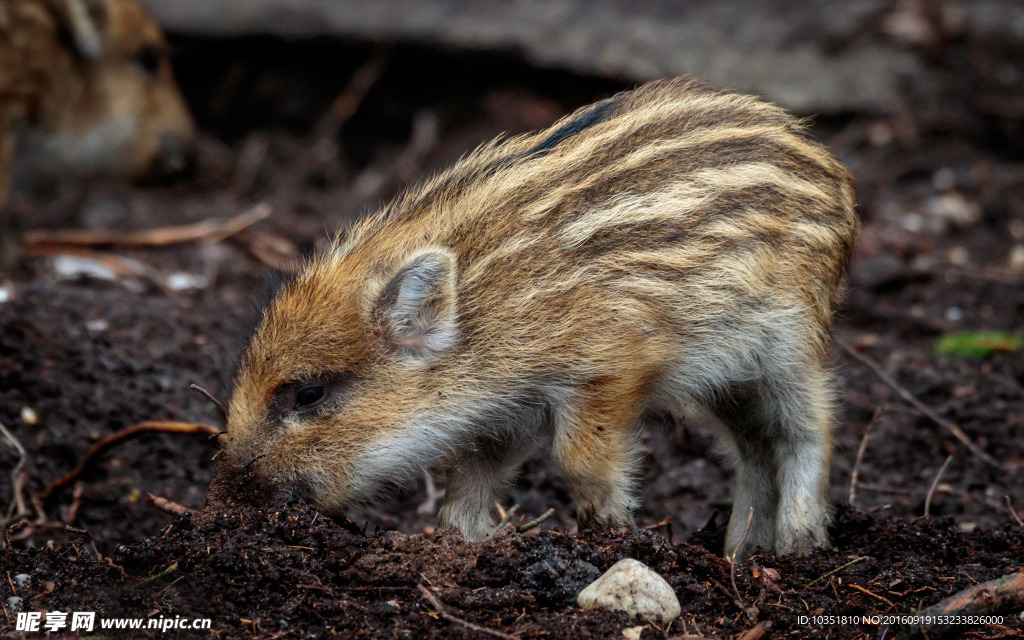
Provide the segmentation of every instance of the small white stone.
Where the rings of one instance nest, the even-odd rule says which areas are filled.
[[[1008,226],[1011,236],[1016,240],[1024,240],[1024,220],[1014,219],[1009,222]]]
[[[627,627],[622,630],[622,636],[627,640],[640,640],[643,631],[646,627],[642,625],[641,626]]]
[[[969,264],[970,260],[970,255],[967,249],[961,246],[955,246],[950,249],[948,253],[948,258],[951,263],[958,266],[963,266]]]
[[[21,573],[13,576],[13,580],[17,587],[24,587],[28,585],[31,579],[30,575],[25,573]]]
[[[1024,245],[1016,245],[1010,250],[1008,261],[1010,269],[1017,271],[1024,271]]]
[[[876,122],[868,126],[866,130],[866,136],[868,140],[872,145],[881,147],[890,145],[895,138],[895,134],[889,124],[885,122]]]
[[[101,280],[113,281],[117,279],[117,274],[108,266],[97,260],[72,256],[61,255],[53,259],[53,266],[56,277],[61,280],[72,280],[86,276]]]
[[[661,576],[639,561],[627,558],[618,562],[581,592],[577,599],[578,606],[585,609],[621,610],[636,618],[665,621],[673,620],[681,614],[681,606],[672,588]]]
[[[28,407],[22,407],[20,414],[21,419],[25,424],[30,426],[35,425],[38,421],[38,416],[36,412],[32,408]]]
[[[907,212],[902,218],[901,222],[904,229],[913,233],[920,232],[924,227],[924,220],[922,216],[915,212]]]
[[[8,610],[13,611],[20,611],[22,607],[23,599],[18,596],[12,596],[7,599],[6,604]]]
[[[925,213],[941,228],[951,224],[961,226],[971,225],[981,220],[981,206],[957,192],[951,192],[929,198],[924,204]]]
[[[166,286],[173,291],[199,290],[207,288],[209,283],[206,277],[202,275],[183,272],[176,272],[169,275],[166,280]]]

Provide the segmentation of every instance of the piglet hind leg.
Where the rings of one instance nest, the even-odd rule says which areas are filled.
[[[808,365],[787,368],[778,376],[766,375],[762,380],[732,389],[717,411],[728,427],[724,442],[737,468],[733,509],[726,535],[725,554],[733,555],[742,541],[744,555],[761,548],[780,554],[805,554],[827,543],[827,496],[830,443],[831,404],[827,386],[828,375],[820,366]],[[747,521],[752,509],[749,529]]]
[[[714,411],[724,426],[720,439],[720,444],[734,464],[736,472],[732,511],[727,529],[724,554],[731,557],[739,550],[746,556],[758,549],[775,550],[775,522],[778,505],[778,492],[776,466],[772,450],[773,442],[766,432],[764,407],[757,391],[751,384],[732,388],[720,394]]]
[[[563,409],[556,418],[553,446],[553,457],[569,485],[576,505],[578,528],[583,529],[612,529],[628,531],[635,528],[633,512],[636,502],[633,491],[639,458],[637,432],[643,397],[638,385],[622,381],[606,381],[586,387],[575,401]]]
[[[779,427],[774,454],[779,497],[775,526],[776,553],[806,555],[814,549],[828,544],[827,526],[829,521],[828,490],[832,446],[831,433],[833,414],[833,402],[828,383],[829,376],[822,366],[806,365],[795,370],[796,378],[793,384],[784,386],[776,396],[773,408],[774,420]]]

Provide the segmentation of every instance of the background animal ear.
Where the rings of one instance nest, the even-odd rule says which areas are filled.
[[[395,347],[418,359],[424,360],[451,347],[457,338],[456,260],[452,254],[443,249],[431,249],[413,255],[384,288],[377,300],[373,316],[383,324],[384,331]]]
[[[103,50],[107,19],[107,8],[105,0],[52,0],[51,5],[60,27],[75,53],[83,58],[91,60],[99,57]]]

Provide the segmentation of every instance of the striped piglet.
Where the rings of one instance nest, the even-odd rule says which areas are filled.
[[[744,548],[803,553],[827,543],[827,494],[833,403],[825,350],[858,226],[850,174],[826,149],[808,138],[800,122],[776,106],[684,78],[653,82],[578,111],[543,132],[491,142],[356,225],[282,287],[266,308],[236,375],[225,446],[231,459],[337,513],[435,466],[445,469],[448,489],[437,522],[479,540],[493,532],[491,512],[497,493],[540,440],[551,439],[553,458],[572,489],[580,527],[632,528],[641,420],[651,412],[704,420],[736,467],[736,492],[725,552],[734,552],[754,511]]]

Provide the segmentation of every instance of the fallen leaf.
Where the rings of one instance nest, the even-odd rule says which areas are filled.
[[[979,331],[977,332],[964,332],[945,335],[937,342],[936,350],[943,355],[981,359],[988,357],[997,352],[1015,352],[1020,350],[1024,344],[1024,334],[1018,334],[995,331]]]

